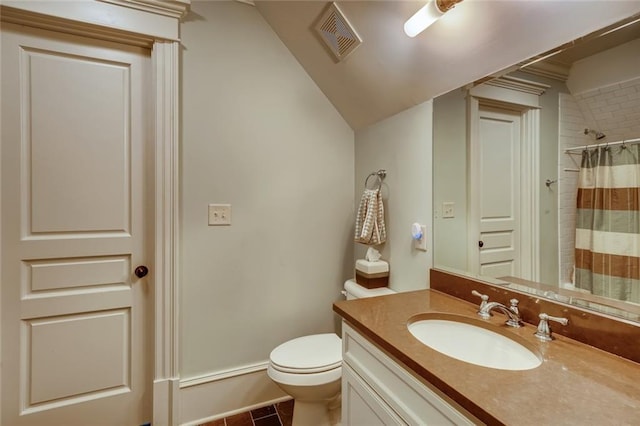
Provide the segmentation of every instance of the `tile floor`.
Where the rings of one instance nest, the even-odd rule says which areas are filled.
[[[200,426],[291,426],[293,413],[294,400],[289,400],[283,402],[252,410],[248,412],[242,413],[225,418],[201,424]]]

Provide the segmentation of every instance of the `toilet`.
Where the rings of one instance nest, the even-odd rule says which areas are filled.
[[[341,338],[333,332],[299,337],[283,343],[271,352],[267,374],[281,389],[294,398],[293,426],[334,426],[340,423],[342,360]],[[371,289],[364,288],[351,279],[345,282],[343,293],[348,300],[395,293],[386,287]]]

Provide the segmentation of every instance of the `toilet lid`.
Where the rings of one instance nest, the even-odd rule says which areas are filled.
[[[286,342],[280,345],[273,350],[270,355],[270,359],[274,368],[283,372],[306,373],[314,373],[326,371],[340,367],[342,362],[341,347],[341,340],[335,333],[327,333],[300,337]]]

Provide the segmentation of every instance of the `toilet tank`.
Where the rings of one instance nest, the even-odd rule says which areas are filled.
[[[382,287],[378,288],[368,289],[358,284],[352,278],[344,283],[344,292],[343,292],[348,300],[368,297],[379,296],[384,295],[393,294],[396,292],[386,287]]]

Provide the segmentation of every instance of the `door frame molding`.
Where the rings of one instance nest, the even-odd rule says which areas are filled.
[[[179,179],[179,58],[180,52],[179,29],[180,21],[188,11],[191,0],[97,0],[75,4],[60,2],[28,2],[7,0],[0,5],[0,17],[2,21],[121,43],[150,48],[153,74],[152,90],[154,97],[150,103],[155,155],[153,161],[155,170],[154,181],[154,277],[154,325],[154,374],[153,383],[149,383],[153,392],[153,425],[178,425],[179,357]]]
[[[514,77],[504,76],[467,89],[467,166],[468,174],[467,191],[468,212],[467,219],[468,233],[467,248],[468,270],[475,274],[479,274],[479,251],[477,247],[479,231],[479,225],[475,219],[479,216],[479,199],[475,190],[480,178],[480,171],[474,159],[479,155],[479,129],[480,109],[485,106],[501,108],[519,112],[521,116],[521,195],[519,227],[521,231],[520,245],[521,267],[522,276],[533,281],[538,281],[540,272],[539,239],[539,201],[540,197],[539,178],[540,112],[539,97],[551,86]]]
[[[156,142],[155,173],[155,245],[154,269],[155,273],[154,335],[153,424],[173,425],[178,423],[179,359],[179,233],[179,114],[179,43],[175,41],[155,41],[152,53],[156,91],[155,102],[155,138]]]

